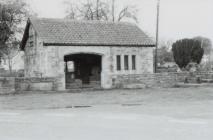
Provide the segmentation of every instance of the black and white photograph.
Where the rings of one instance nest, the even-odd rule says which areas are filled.
[[[0,0],[0,140],[213,140],[213,27],[213,0],[208,0]]]

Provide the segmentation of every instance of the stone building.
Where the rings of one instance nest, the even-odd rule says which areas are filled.
[[[25,52],[25,77],[55,77],[57,80],[57,90],[63,90],[71,88],[92,87],[100,87],[106,89],[113,88],[113,82],[116,78],[116,76],[141,74],[148,73],[153,73],[153,55],[154,43],[140,28],[133,24],[127,23],[117,23],[97,21],[79,21],[60,19],[43,19],[28,19],[21,45],[21,49]]]

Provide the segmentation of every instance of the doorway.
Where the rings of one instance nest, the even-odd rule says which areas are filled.
[[[66,85],[66,89],[81,88],[100,88],[101,84],[101,74],[102,68],[101,59],[102,59],[101,55],[91,54],[80,53],[78,54],[73,54],[64,56],[65,66],[65,75]]]

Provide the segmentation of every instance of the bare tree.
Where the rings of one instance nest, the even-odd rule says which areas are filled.
[[[111,21],[115,22],[118,21],[118,22],[126,18],[131,19],[132,19],[137,22],[137,13],[138,11],[136,7],[134,6],[126,6],[122,9],[120,10],[116,9],[115,0],[111,0],[111,2],[102,0],[98,0],[94,1],[90,0],[86,0],[88,1],[79,4],[73,3],[69,1],[65,1],[65,3],[68,7],[67,10],[67,14],[66,18],[73,19],[77,19],[94,20],[98,20]],[[118,14],[116,14],[116,11],[118,11]]]
[[[10,73],[12,72],[13,68],[13,63],[14,65],[13,60],[13,58],[17,55],[18,55],[20,50],[19,49],[19,42],[15,41],[14,42],[8,43],[7,44],[4,48],[1,49],[0,53],[2,58],[6,60],[7,60],[8,64],[7,62],[9,69]]]
[[[172,40],[167,40],[169,41],[162,41],[159,43],[159,47],[157,51],[158,55],[157,54],[158,63],[163,64],[166,62],[174,62],[173,54],[171,48],[172,50],[172,46],[173,42]]]
[[[137,23],[137,18],[136,13],[137,15],[137,9],[135,7],[131,6],[127,6],[121,10],[118,17],[117,21],[120,21],[124,18],[129,18],[134,19]]]

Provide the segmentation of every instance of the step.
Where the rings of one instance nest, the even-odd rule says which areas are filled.
[[[77,93],[89,91],[96,91],[103,90],[103,89],[99,87],[100,88],[85,88],[71,89],[66,89],[66,92],[72,93],[76,93],[77,91]]]

